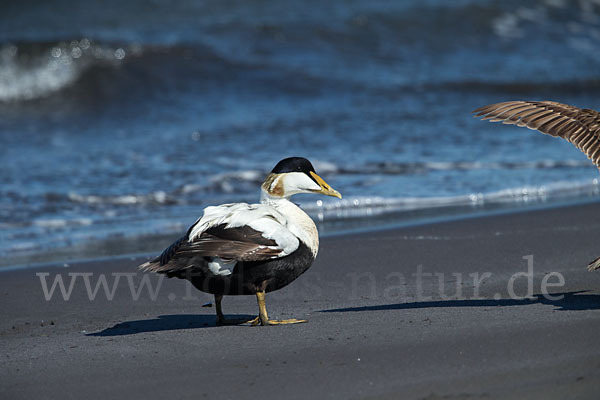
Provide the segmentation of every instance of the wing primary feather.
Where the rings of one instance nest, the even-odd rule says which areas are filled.
[[[534,121],[531,122],[531,125],[536,127],[534,128],[541,131],[539,132],[548,133],[543,130],[543,127],[552,122],[556,120],[561,118],[561,116],[554,113],[551,113],[551,114],[538,118]]]
[[[541,132],[542,130],[550,135],[555,136],[559,136],[558,134],[560,127],[569,122],[568,118],[563,116],[559,116],[554,120],[552,120],[543,125],[539,128]]]
[[[511,104],[511,105],[504,107],[500,110],[494,110],[491,114],[499,121],[506,119],[511,119],[513,115],[517,113],[522,110],[523,107],[527,107],[525,104],[525,106],[521,104]],[[496,122],[498,121],[491,120],[491,122]]]
[[[508,108],[510,108],[511,104],[506,104],[501,107],[491,109],[482,116],[482,120],[486,120],[492,118],[494,118],[503,113]]]
[[[486,114],[487,114],[493,110],[497,110],[518,102],[514,101],[506,101],[508,102],[497,103],[481,107],[471,112],[476,114],[475,117],[480,117]]]

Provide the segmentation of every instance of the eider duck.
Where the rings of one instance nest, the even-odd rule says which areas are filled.
[[[591,109],[583,109],[573,106],[551,101],[509,101],[488,105],[474,110],[475,116],[491,122],[501,122],[540,131],[545,134],[562,138],[573,144],[585,154],[600,170],[600,113]],[[588,270],[595,270],[600,268],[600,257],[588,264]]]
[[[294,157],[281,160],[268,175],[261,186],[261,204],[236,203],[205,207],[203,215],[188,229],[187,233],[164,250],[160,256],[139,266],[141,270],[189,280],[198,290],[214,294],[218,325],[249,323],[253,325],[273,325],[306,322],[298,319],[276,320],[269,319],[265,304],[265,293],[281,289],[293,281],[308,269],[316,258],[319,246],[318,232],[314,222],[304,211],[290,200],[290,196],[301,193],[316,193],[341,198],[341,194],[329,186],[315,171],[311,163],[305,158]],[[223,295],[253,295],[258,299],[259,315],[252,320],[229,320],[224,317],[221,306]]]

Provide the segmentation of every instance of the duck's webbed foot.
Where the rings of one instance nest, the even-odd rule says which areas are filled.
[[[262,320],[259,315],[253,319],[245,322],[249,323],[252,326],[256,326],[260,325],[264,326],[269,325],[274,325],[293,324],[309,322],[306,320],[299,319],[291,318],[293,319],[277,320],[268,319]]]
[[[262,326],[271,325],[276,325],[293,324],[309,322],[307,320],[299,319],[291,318],[293,319],[277,320],[273,320],[269,319],[266,308],[265,299],[265,293],[259,290],[256,294],[259,308],[259,316],[247,322],[253,326],[262,325]]]
[[[252,326],[263,325],[261,326],[274,325],[279,325],[303,323],[308,322],[307,320],[291,318],[293,319],[275,320],[269,319],[266,309],[265,300],[265,292],[258,292],[256,293],[259,309],[259,314],[257,317],[250,319],[246,318],[230,319],[225,318],[224,313],[223,315],[221,304],[223,295],[215,295],[216,314],[216,324],[220,326],[225,325],[236,325],[249,324]]]

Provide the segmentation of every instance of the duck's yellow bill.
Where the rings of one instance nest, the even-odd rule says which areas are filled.
[[[321,189],[317,191],[315,191],[315,193],[319,193],[330,196],[339,198],[340,200],[343,196],[337,191],[330,187],[320,176],[315,173],[311,171],[310,173],[311,175],[319,185]]]

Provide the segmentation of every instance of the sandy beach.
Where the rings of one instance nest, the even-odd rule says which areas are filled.
[[[585,265],[600,254],[600,203],[466,219],[390,230],[334,236],[323,239],[319,256],[311,269],[288,287],[266,296],[270,316],[308,318],[307,324],[273,327],[215,326],[214,307],[204,307],[213,297],[196,291],[182,281],[137,273],[136,266],[146,258],[119,258],[0,272],[0,358],[0,390],[3,398],[135,398],[246,399],[254,398],[451,399],[491,398],[596,399],[600,384],[600,272],[587,272]],[[227,297],[223,308],[227,315],[255,315],[257,303],[253,297]],[[66,301],[58,285],[50,294],[58,276],[71,292]],[[99,279],[106,279],[106,290],[100,285],[93,300],[89,299]]]

